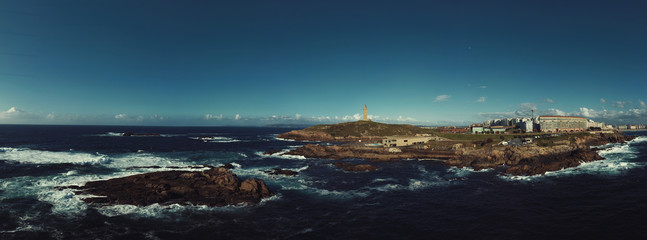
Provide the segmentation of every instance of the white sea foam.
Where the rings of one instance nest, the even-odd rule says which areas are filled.
[[[465,177],[470,175],[474,173],[489,172],[495,170],[491,168],[483,169],[477,171],[470,167],[464,167],[460,168],[452,166],[452,167],[447,168],[447,173],[455,175],[457,177]]]
[[[229,163],[237,169],[239,169],[243,167],[239,164],[235,162],[231,162],[233,163]]]
[[[637,137],[631,141],[629,142],[632,143],[640,143],[647,142],[647,136],[639,136]]]
[[[407,185],[396,183],[389,183],[384,185],[373,187],[365,187],[364,189],[376,191],[380,192],[399,191],[404,191],[402,190],[411,191],[416,191],[418,190],[436,186],[440,186],[447,185],[449,182],[438,177],[435,176],[429,179],[409,179],[409,183]]]
[[[99,134],[95,136],[106,137],[119,137],[123,136],[124,133],[112,132],[107,132],[103,134]]]
[[[109,164],[105,165],[108,167],[122,169],[134,167],[151,166],[167,167],[171,166],[175,166],[186,167],[191,166],[191,163],[182,162],[181,159],[171,157],[167,156],[160,156],[156,154],[150,153],[129,153],[127,154],[122,154],[111,157],[113,161]]]
[[[200,140],[204,142],[217,143],[225,143],[240,142],[240,140],[232,138],[226,137],[216,136],[213,136],[209,137],[191,137],[191,139]]]
[[[26,148],[12,148],[2,147],[0,150],[0,159],[19,162],[26,164],[60,164],[67,163],[84,165],[105,164],[110,163],[111,159],[107,156],[99,153],[92,154],[88,153],[70,152],[54,152],[50,151],[34,150]]]
[[[286,154],[292,149],[283,149],[282,151],[271,154],[266,154],[263,152],[259,152],[261,151],[256,152],[257,155],[262,157],[265,158],[269,158],[269,157],[273,158],[292,159],[304,160],[307,159],[305,156],[299,155],[292,155]]]
[[[283,138],[275,137],[276,140],[284,141],[295,142],[295,140],[291,139],[285,139]]]
[[[377,178],[373,180],[372,183],[389,182],[398,182],[398,180],[394,178]]]

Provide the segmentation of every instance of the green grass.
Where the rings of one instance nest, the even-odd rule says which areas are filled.
[[[429,130],[420,128],[412,125],[398,124],[387,124],[370,121],[358,121],[356,122],[348,122],[336,124],[324,125],[319,125],[303,129],[306,131],[316,131],[329,133],[334,137],[344,137],[351,136],[355,137],[372,136],[383,136],[406,135],[414,135],[420,133],[430,133]]]
[[[580,136],[589,135],[589,133],[584,132],[582,133],[563,134],[558,136],[552,137],[547,137],[536,139],[535,143],[539,146],[546,147],[555,146],[556,144],[555,143],[560,141],[567,140],[571,143],[573,143],[574,142],[576,137]]]
[[[521,136],[521,134],[470,134],[448,133],[441,133],[435,132],[434,135],[452,140],[459,141],[485,141],[489,138],[496,142],[501,141],[501,137],[503,137],[505,141],[506,140],[512,139],[512,138]]]

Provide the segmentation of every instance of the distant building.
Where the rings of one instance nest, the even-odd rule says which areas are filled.
[[[505,126],[493,126],[489,128],[490,133],[498,134],[502,134],[506,132],[509,128]]]
[[[627,125],[618,125],[617,128],[621,130],[626,130],[628,128]]]
[[[592,120],[588,120],[587,124],[588,128],[598,128],[603,129],[607,128],[607,124],[606,126],[604,122],[596,122]]]
[[[520,127],[518,128],[525,132],[528,133],[534,132],[534,122],[532,121],[526,121],[516,124]]]
[[[588,127],[588,122],[585,118],[581,117],[563,116],[541,116],[538,118],[539,128],[540,132],[577,132],[586,130]]]
[[[472,124],[470,127],[470,132],[473,134],[479,134],[484,132],[484,129],[483,124]]]
[[[382,145],[385,147],[399,147],[415,145],[421,145],[432,139],[431,137],[413,136],[391,136],[384,139],[382,141]]]

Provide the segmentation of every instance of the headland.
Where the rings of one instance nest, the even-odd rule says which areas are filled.
[[[496,134],[442,133],[410,125],[387,124],[370,121],[359,121],[328,125],[319,125],[282,134],[278,137],[289,139],[326,142],[337,142],[333,145],[307,144],[285,154],[292,155],[299,155],[311,158],[343,160],[344,159],[364,159],[369,162],[378,162],[408,159],[426,159],[443,161],[446,166],[469,167],[475,170],[494,168],[500,169],[504,174],[521,175],[535,175],[566,168],[579,166],[583,162],[589,162],[603,159],[598,153],[595,147],[609,143],[623,143],[634,138],[615,131],[588,131],[556,133],[506,133]]]

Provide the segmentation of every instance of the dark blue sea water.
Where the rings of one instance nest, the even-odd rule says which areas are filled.
[[[275,135],[292,129],[278,128],[195,127],[172,128],[167,127],[29,126],[0,125],[0,239],[567,239],[590,237],[597,239],[646,239],[647,230],[647,132],[628,133],[641,136],[627,144],[604,145],[599,153],[608,159],[581,165],[576,168],[547,173],[543,176],[517,177],[506,176],[495,170],[475,172],[469,169],[446,168],[441,162],[416,160],[378,163],[379,171],[357,173],[345,172],[329,165],[333,160],[306,159],[300,156],[269,156],[262,153],[268,149],[284,150],[293,149],[307,143],[277,139]],[[242,178],[258,178],[264,180],[276,195],[254,206],[243,205],[223,207],[189,206],[153,206],[140,207],[125,205],[101,207],[85,205],[70,189],[56,190],[57,186],[81,185],[85,182],[169,169],[135,168],[144,166],[185,167],[205,164],[220,165],[227,162],[238,167],[232,171]],[[299,171],[299,175],[295,177],[269,175],[260,171],[278,167]],[[161,133],[155,137],[119,137],[124,132]],[[213,137],[205,142],[198,137]]]

